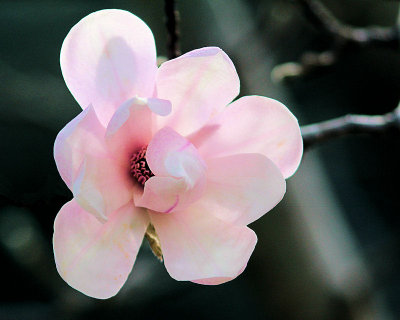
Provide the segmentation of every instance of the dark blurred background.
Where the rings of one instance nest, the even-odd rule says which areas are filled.
[[[166,55],[166,33],[162,0],[98,1],[49,0],[23,1],[0,0],[0,7],[0,319],[205,319],[400,319],[399,232],[399,157],[400,136],[394,133],[376,136],[352,136],[324,143],[306,152],[298,172],[288,182],[285,200],[264,217],[251,225],[258,235],[259,242],[245,272],[237,279],[224,285],[208,287],[172,280],[144,242],[128,282],[117,296],[106,301],[91,299],[72,289],[58,276],[54,264],[51,239],[54,219],[59,209],[72,196],[57,173],[52,153],[53,143],[59,130],[81,111],[64,84],[59,65],[59,52],[63,40],[72,26],[89,13],[104,8],[128,9],[145,21],[153,31],[159,55]],[[183,52],[205,46],[218,46],[224,49],[236,65],[241,81],[241,95],[256,94],[272,97],[282,101],[293,111],[302,125],[350,113],[381,114],[394,109],[400,100],[400,49],[396,46],[350,46],[345,48],[333,64],[284,81],[271,81],[271,73],[284,63],[301,60],[304,53],[328,51],[335,47],[335,40],[311,23],[296,0],[193,0],[177,2],[181,17],[181,46]],[[399,8],[398,2],[382,0],[323,0],[324,5],[341,21],[356,26],[392,26],[396,24]]]

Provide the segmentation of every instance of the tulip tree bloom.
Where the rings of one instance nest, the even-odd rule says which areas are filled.
[[[302,140],[297,120],[284,105],[274,100],[259,96],[246,96],[232,102],[239,92],[239,79],[233,63],[221,49],[214,47],[201,48],[164,63],[157,69],[154,38],[146,24],[131,13],[120,10],[103,10],[88,15],[73,27],[65,39],[61,51],[61,66],[66,85],[84,110],[63,128],[56,138],[54,149],[56,164],[62,178],[73,193],[73,199],[62,207],[55,220],[53,242],[56,265],[61,276],[72,287],[90,296],[103,299],[113,296],[120,290],[132,269],[146,230],[148,236],[171,277],[177,280],[212,285],[219,284],[232,280],[244,270],[257,242],[256,234],[247,226],[273,208],[282,198],[285,192],[285,179],[295,173],[302,155]]]

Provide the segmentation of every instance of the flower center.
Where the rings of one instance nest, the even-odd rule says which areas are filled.
[[[146,158],[147,146],[145,146],[131,156],[130,161],[130,173],[140,184],[144,186],[145,182],[151,177],[154,176],[147,163]]]

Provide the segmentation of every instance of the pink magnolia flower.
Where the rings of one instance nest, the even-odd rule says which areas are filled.
[[[156,230],[155,240],[160,242],[166,269],[173,279],[204,284],[221,284],[238,276],[245,268],[257,241],[256,234],[246,226],[256,220],[275,206],[285,194],[285,179],[295,173],[302,155],[302,140],[297,120],[284,105],[274,100],[259,96],[247,96],[231,102],[239,94],[239,79],[233,63],[220,48],[208,47],[192,51],[157,67],[155,45],[152,33],[145,23],[131,13],[120,10],[104,10],[90,14],[74,26],[66,37],[61,50],[61,68],[68,88],[84,110],[63,128],[56,139],[53,153],[61,176],[73,194],[73,199],[62,207],[55,220],[53,241],[56,265],[61,276],[72,287],[90,296],[103,299],[115,295],[125,282],[132,268],[144,235],[149,225]]]

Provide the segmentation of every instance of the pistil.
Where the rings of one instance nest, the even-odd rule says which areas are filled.
[[[144,186],[145,182],[153,176],[154,176],[147,163],[146,158],[147,146],[145,146],[131,156],[130,161],[130,172],[133,178],[137,181],[143,186]]]

